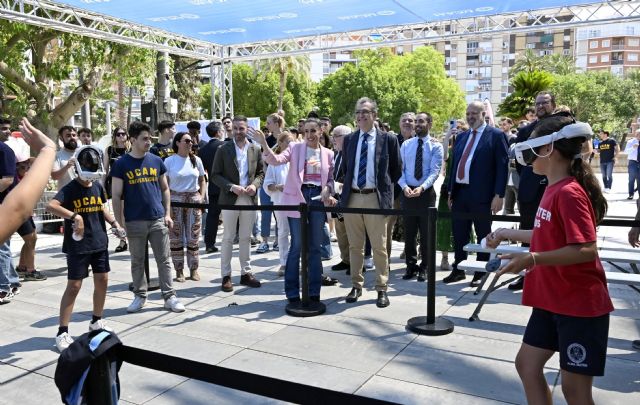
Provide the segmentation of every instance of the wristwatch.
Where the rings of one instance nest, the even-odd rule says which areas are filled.
[[[68,219],[73,222],[77,216],[78,215],[77,213],[73,213],[71,217]]]

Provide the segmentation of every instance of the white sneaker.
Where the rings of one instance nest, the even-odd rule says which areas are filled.
[[[610,193],[610,189],[609,188],[605,188],[604,191],[604,193],[608,193],[606,194]]]
[[[4,291],[0,292],[0,304],[5,304],[10,302],[14,297],[14,293],[10,291]]]
[[[146,302],[146,297],[141,297],[136,295],[134,299],[131,304],[127,307],[127,312],[130,313],[134,313],[139,311],[145,306]]]
[[[330,241],[332,242],[336,242],[338,241],[337,237],[335,233],[331,233],[330,236]]]
[[[375,266],[374,265],[372,257],[365,257],[364,261],[364,265],[366,269],[371,269]]]
[[[280,277],[284,276],[285,272],[285,268],[287,267],[284,266],[280,266],[278,270],[278,277]]]
[[[89,331],[102,330],[108,331],[109,332],[113,332],[113,329],[107,326],[105,322],[101,319],[100,319],[93,323],[90,322],[89,327]]]
[[[185,306],[179,301],[175,295],[172,295],[171,297],[166,300],[165,301],[164,308],[178,313],[183,312],[186,310]]]
[[[65,332],[55,338],[56,346],[59,352],[62,352],[70,346],[74,341],[72,337],[66,332]]]

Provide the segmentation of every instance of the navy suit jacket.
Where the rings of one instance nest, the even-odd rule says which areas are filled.
[[[519,202],[526,203],[540,202],[546,188],[547,182],[546,176],[542,176],[534,173],[532,166],[522,166],[516,162],[516,169],[520,176],[517,198]],[[538,120],[520,129],[517,134],[516,142],[523,142],[529,139],[539,120]]]
[[[378,130],[376,138],[375,157],[374,163],[376,182],[376,192],[379,204],[381,209],[392,209],[394,197],[394,185],[400,177],[401,173],[401,165],[400,154],[397,137],[394,135]],[[360,158],[356,156],[360,133],[360,129],[356,131],[345,137],[343,145],[343,157],[340,170],[344,173],[344,184],[340,201],[341,206],[346,207],[348,203],[355,172],[357,176],[357,163]]]
[[[509,163],[507,143],[503,131],[486,125],[472,158],[469,175],[469,184],[472,201],[483,204],[490,203],[495,195],[504,197],[508,174],[508,167]],[[458,165],[462,157],[468,139],[471,134],[471,129],[457,136],[452,155],[452,172],[450,178],[449,188],[451,199],[455,200],[460,185],[456,181]]]

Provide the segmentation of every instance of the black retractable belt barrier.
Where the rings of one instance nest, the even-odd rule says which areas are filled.
[[[428,234],[426,239],[428,259],[427,290],[427,317],[421,316],[412,318],[407,321],[407,328],[414,333],[433,336],[450,334],[454,329],[454,325],[451,321],[444,318],[435,316],[435,298],[436,292],[435,267],[436,263],[435,254],[436,225],[437,217],[437,208],[430,206],[427,210],[428,214],[427,219]]]
[[[284,401],[305,404],[320,404],[335,403],[351,405],[391,405],[397,403],[388,401],[356,395],[274,378],[186,359],[128,346],[121,346],[118,355],[120,359],[127,363],[222,386],[258,395]]]

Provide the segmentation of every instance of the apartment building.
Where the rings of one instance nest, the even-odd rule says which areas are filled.
[[[629,70],[640,67],[640,23],[634,22],[621,23],[583,27],[576,29],[576,66],[583,71],[596,70],[607,70],[618,75],[622,75]]]

